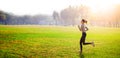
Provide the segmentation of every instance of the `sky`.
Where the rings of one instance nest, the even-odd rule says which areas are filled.
[[[120,4],[120,1],[118,0],[0,0],[0,10],[11,13],[18,15],[30,15],[45,14],[50,14],[50,15],[52,14],[54,10],[58,12],[59,12],[63,9],[69,7],[70,5],[73,6],[78,6],[82,4],[84,4],[91,7],[94,11],[98,10],[102,10],[104,8],[114,4]]]

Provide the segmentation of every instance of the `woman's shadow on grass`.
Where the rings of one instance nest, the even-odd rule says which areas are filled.
[[[84,55],[85,54],[79,54],[80,58],[85,58]]]

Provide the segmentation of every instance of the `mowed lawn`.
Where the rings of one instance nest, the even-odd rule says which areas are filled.
[[[83,46],[83,54],[81,55],[79,55],[79,42],[81,35],[81,33],[77,27],[78,26],[48,26],[30,25],[1,25],[0,28],[0,58],[120,58],[120,28],[101,27],[89,27],[89,32],[88,30],[87,35],[86,42],[90,42],[94,41],[95,43],[95,47],[90,46],[92,45]]]

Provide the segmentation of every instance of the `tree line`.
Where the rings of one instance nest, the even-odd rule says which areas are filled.
[[[20,25],[33,24],[38,24],[43,25],[52,24],[50,23],[54,21],[51,16],[47,15],[37,15],[33,16],[27,15],[20,16],[12,14],[6,12],[0,11],[0,24],[9,25]]]
[[[43,15],[43,14],[31,16],[30,15],[26,15],[20,16],[9,13],[2,11],[0,11],[0,24],[5,25],[26,25],[28,24],[33,25],[31,24],[40,25],[62,25],[66,26],[73,25],[73,26],[79,24],[81,19],[83,18],[84,19],[88,20],[90,25],[97,26],[105,26],[116,27],[120,27],[120,5],[116,5],[114,8],[114,11],[106,12],[104,12],[92,13],[90,8],[86,6],[80,5],[82,6],[75,6],[77,7],[70,6],[60,11],[60,13],[56,11],[54,11],[52,15]]]

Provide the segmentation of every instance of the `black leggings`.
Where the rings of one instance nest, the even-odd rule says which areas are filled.
[[[80,42],[80,49],[82,52],[82,44],[84,45],[93,44],[91,43],[87,43],[85,42],[86,36],[86,32],[82,32],[82,36]]]

